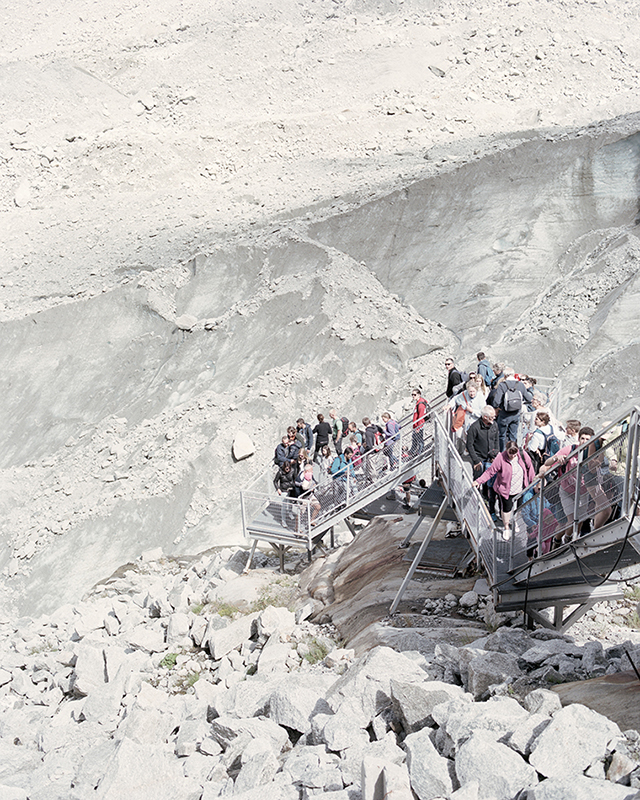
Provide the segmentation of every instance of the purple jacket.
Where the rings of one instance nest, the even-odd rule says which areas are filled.
[[[494,491],[507,500],[510,495],[510,490],[512,473],[512,469],[510,460],[503,451],[499,453],[490,466],[477,480],[478,483],[482,484],[488,481],[491,477],[495,476],[493,487]],[[518,460],[524,472],[524,487],[528,486],[534,479],[535,475],[533,465],[529,456],[525,451],[519,450],[518,455]]]

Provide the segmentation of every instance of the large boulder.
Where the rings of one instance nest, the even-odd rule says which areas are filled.
[[[225,627],[220,629],[210,625],[205,635],[205,639],[209,651],[213,659],[218,660],[241,645],[250,638],[254,623],[259,614],[258,612],[241,617]]]
[[[432,713],[434,720],[448,735],[456,747],[475,732],[482,729],[487,732],[489,738],[497,740],[512,732],[529,716],[526,710],[513,698],[494,697],[484,703],[470,703],[461,698],[437,706]]]
[[[572,777],[558,778],[552,778],[541,782],[536,786],[528,790],[524,800],[635,800],[637,790],[607,781],[589,778],[582,775],[573,775]]]
[[[521,675],[515,655],[492,651],[488,651],[477,656],[470,661],[467,666],[467,690],[478,700],[483,698],[487,695],[489,687],[516,678]]]
[[[335,681],[335,675],[321,674],[314,675],[290,673],[284,676],[279,676],[275,690],[271,694],[268,701],[270,719],[280,725],[305,733],[310,730],[312,715],[329,709],[323,698],[327,691]]]
[[[392,679],[390,684],[393,703],[394,715],[402,725],[406,734],[413,733],[428,725],[433,725],[432,711],[437,705],[463,695],[464,693],[461,687],[439,681],[426,681],[422,683],[407,683]]]
[[[237,462],[238,461],[248,458],[255,453],[255,446],[249,435],[239,430],[235,435],[232,447],[233,456]]]
[[[408,683],[420,683],[428,680],[428,675],[416,662],[390,648],[381,646],[375,648],[360,659],[341,677],[336,682],[327,694],[326,699],[333,710],[337,711],[341,704],[347,699],[353,711],[361,717],[361,721],[366,725],[384,708],[391,706],[391,680],[395,679]]]
[[[450,772],[450,762],[438,753],[431,740],[430,733],[426,728],[406,737],[405,744],[411,787],[420,800],[431,800],[436,797],[447,796],[452,792],[453,784]]]
[[[621,736],[620,728],[612,721],[581,704],[572,704],[557,712],[551,722],[535,741],[529,759],[532,766],[545,777],[563,778],[573,774],[581,774],[594,760],[604,757],[609,743],[614,739]]]
[[[477,782],[479,789],[479,797],[495,800],[512,800],[523,789],[535,785],[538,781],[536,771],[517,754],[506,746],[493,740],[486,730],[474,734],[459,747],[455,759],[455,769],[458,780],[462,786],[473,781]]]

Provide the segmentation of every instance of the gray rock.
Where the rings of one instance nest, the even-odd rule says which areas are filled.
[[[117,727],[118,719],[121,709],[121,704],[125,691],[125,684],[124,679],[118,679],[94,689],[87,698],[82,708],[81,719],[98,722],[106,729],[112,731]]]
[[[459,605],[463,608],[469,609],[477,605],[479,601],[479,595],[474,591],[469,591],[462,595],[459,601]]]
[[[481,730],[487,731],[492,739],[496,740],[514,731],[522,721],[528,717],[528,713],[515,699],[502,697],[494,697],[484,703],[466,703],[463,699],[451,701],[436,707],[433,712],[434,721],[443,727],[445,731],[452,739],[456,748],[475,731]]]
[[[76,646],[77,659],[75,669],[74,691],[80,695],[87,695],[93,690],[105,684],[107,680],[105,658],[102,644],[85,640]]]
[[[606,779],[614,783],[630,783],[627,779],[630,774],[638,767],[638,760],[631,759],[627,753],[616,751],[612,754],[611,762],[607,770]]]
[[[520,628],[509,628],[503,627],[487,637],[484,647],[487,650],[509,653],[513,655],[519,656],[535,645],[534,641],[525,631]]]
[[[249,457],[255,453],[255,446],[249,435],[244,432],[240,431],[236,433],[233,441],[232,448],[233,456],[236,461],[239,461]]]
[[[520,723],[509,737],[507,742],[508,746],[515,750],[527,759],[529,756],[534,743],[538,737],[551,721],[549,716],[542,714],[532,714]]]
[[[254,739],[244,749],[241,759],[242,765],[234,785],[234,794],[253,789],[264,784],[268,784],[274,777],[279,768],[279,764],[272,750],[270,742],[260,739]]]
[[[538,781],[537,772],[517,754],[506,746],[493,740],[485,731],[475,733],[459,747],[455,759],[455,769],[458,780],[462,786],[473,781],[479,785],[478,796],[500,800],[512,800],[523,789],[535,785]]]
[[[404,764],[399,765],[395,764],[386,764],[383,771],[383,788],[384,792],[383,796],[384,800],[413,800],[414,795],[411,789],[409,776],[407,766]]]
[[[368,756],[362,760],[361,773],[361,794],[362,800],[384,800],[385,796],[384,778],[383,774],[385,766],[385,762],[381,759]]]
[[[233,800],[266,800],[299,800],[300,791],[289,783],[287,783],[279,774],[269,783],[264,784],[252,789],[238,793],[233,793]],[[201,800],[209,800],[220,795],[207,794],[207,783],[205,787]],[[231,792],[225,790],[225,794],[230,794]]]
[[[324,745],[304,745],[299,743],[286,757],[283,763],[283,774],[289,782],[302,786],[309,785],[313,775],[328,766],[335,766],[338,762],[338,757],[328,753]]]
[[[201,647],[207,628],[208,623],[205,617],[196,617],[192,622],[190,628],[190,635],[196,647]]]
[[[271,636],[261,651],[258,663],[258,672],[260,675],[281,674],[286,671],[286,663],[292,651],[291,646],[289,643],[279,641],[277,636]]]
[[[246,640],[250,638],[254,622],[259,615],[257,612],[239,618],[224,628],[208,630],[205,636],[206,640],[206,645],[211,655],[215,660],[219,660],[225,655],[238,647]]]
[[[228,716],[238,718],[251,717],[268,714],[270,699],[274,691],[279,685],[281,681],[288,681],[289,676],[264,676],[254,675],[233,686],[226,691],[218,691],[215,696],[209,699],[209,718],[212,719],[216,716]],[[278,720],[272,717],[277,723]]]
[[[0,800],[28,800],[27,792],[22,788],[0,784]]]
[[[390,683],[394,714],[401,723],[406,733],[413,733],[428,725],[433,725],[431,711],[439,704],[460,696],[464,693],[461,687],[437,681],[426,681],[422,683],[405,683],[392,679]]]
[[[468,663],[468,690],[477,700],[483,698],[487,695],[489,686],[517,678],[521,673],[515,656],[509,654],[489,651],[474,658]]]
[[[128,643],[132,648],[141,650],[149,654],[162,652],[166,650],[164,631],[161,629],[158,620],[157,627],[152,627],[147,624],[142,624],[137,626],[126,635],[126,639]]]
[[[116,636],[120,629],[120,623],[115,614],[112,610],[105,615],[103,622],[105,629],[110,636]]]
[[[183,646],[188,646],[189,643],[187,638],[190,630],[190,620],[187,614],[177,612],[170,615],[167,624],[166,642],[170,646],[176,645]]]
[[[554,692],[544,689],[539,688],[534,690],[525,696],[523,703],[526,709],[533,714],[542,714],[550,716],[562,708],[561,702],[559,696]]]
[[[326,695],[327,701],[335,712],[347,698],[351,707],[357,710],[361,724],[368,725],[376,714],[386,707],[391,705],[391,693],[390,682],[392,678],[405,682],[422,682],[428,679],[427,675],[414,661],[387,647],[376,647],[355,663],[351,667],[343,676],[338,679]]]
[[[303,733],[310,731],[312,714],[328,709],[323,697],[335,681],[334,676],[324,674],[310,675],[292,674],[279,677],[275,690],[270,694],[268,702],[269,708],[268,717],[279,725],[283,725]]]
[[[295,614],[295,622],[298,624],[307,619],[322,608],[322,604],[312,599],[309,599],[296,609]]]
[[[185,720],[180,723],[180,727],[176,737],[175,748],[176,755],[180,757],[188,756],[196,752],[197,748],[204,752],[200,746],[203,741],[208,738],[209,726],[203,718],[198,720]],[[218,746],[217,753],[221,752],[220,746]],[[211,755],[216,754],[215,748],[211,748],[215,751]]]
[[[590,641],[583,644],[582,667],[587,674],[591,674],[596,668],[602,667],[606,668],[607,662],[601,642],[597,641]]]
[[[258,633],[263,634],[269,637],[291,634],[295,627],[296,622],[294,613],[283,607],[279,607],[267,606],[261,613],[258,619]]]
[[[450,800],[479,800],[479,785],[477,781],[471,781],[451,794]]]
[[[448,796],[453,791],[453,785],[450,773],[450,762],[439,754],[432,743],[428,730],[424,729],[406,737],[404,744],[407,754],[407,764],[412,788],[420,800],[431,800],[442,795]]]
[[[216,756],[222,753],[222,747],[213,737],[205,736],[200,742],[198,748],[200,752],[208,756]]]
[[[211,722],[211,733],[215,740],[225,749],[239,736],[246,733],[251,738],[268,740],[274,753],[279,754],[288,742],[288,736],[286,731],[270,719],[251,718],[243,719],[237,719],[229,717],[219,717]]]
[[[555,714],[551,722],[536,740],[530,755],[530,763],[545,777],[565,777],[572,774],[580,774],[595,760],[604,756],[609,742],[614,738],[621,735],[619,727],[605,717],[580,704],[574,704],[561,709]]]
[[[536,644],[523,653],[520,657],[526,664],[537,666],[541,664],[551,656],[560,653],[573,656],[582,657],[582,651],[579,647],[562,639],[552,639],[547,641],[543,641]]]
[[[312,727],[314,742],[324,742],[331,751],[337,752],[349,749],[359,749],[369,743],[369,737],[358,708],[354,709],[347,703],[343,703],[336,713],[332,715],[319,714],[312,719]]]
[[[179,797],[183,800],[199,800],[203,788],[197,783],[183,776],[181,765],[171,754],[153,745],[141,745],[125,737],[118,747],[94,795],[97,800],[120,800],[124,797],[149,798],[156,800],[174,800]]]
[[[635,791],[624,786],[613,784],[608,781],[597,780],[577,774],[569,778],[552,778],[542,781],[535,787],[529,789],[523,800],[635,800]]]
[[[191,331],[198,322],[197,318],[192,315],[188,314],[184,314],[175,319],[175,324],[179,329],[187,331]]]

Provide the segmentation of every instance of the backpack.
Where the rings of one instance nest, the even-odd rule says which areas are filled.
[[[335,476],[346,468],[346,459],[342,454],[335,457],[332,463],[330,468],[331,474]]]
[[[374,450],[379,452],[384,442],[384,436],[382,432],[378,429],[375,434],[374,439]]]
[[[508,381],[505,381],[505,389],[503,397],[502,404],[504,411],[511,413],[521,410],[523,400],[521,391],[516,386],[510,387]]]
[[[556,435],[551,425],[551,433],[547,435],[543,434],[545,437],[545,444],[542,453],[543,461],[556,454],[561,447],[561,443]]]
[[[359,467],[362,463],[362,446],[353,447],[353,445],[349,445],[352,447],[353,451],[352,463],[354,467]]]
[[[420,398],[417,402],[417,409],[418,417],[415,422],[421,423],[425,423],[429,418],[429,404],[424,398]]]
[[[395,420],[390,419],[387,425],[392,426],[388,430],[389,437],[394,441],[398,441],[400,431],[400,427],[399,423]]]
[[[349,428],[349,419],[346,417],[341,417],[341,420],[343,428],[343,437],[348,432]]]
[[[478,363],[478,372],[481,376],[486,386],[491,386],[492,382],[495,377],[495,375],[488,359],[484,359]],[[482,366],[485,369],[481,369]]]

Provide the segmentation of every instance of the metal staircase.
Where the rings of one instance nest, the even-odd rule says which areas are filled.
[[[497,611],[523,610],[529,618],[563,632],[596,602],[622,596],[612,575],[615,570],[640,562],[640,517],[636,516],[639,496],[638,451],[640,440],[640,408],[636,407],[602,430],[590,442],[575,450],[577,464],[563,474],[537,479],[519,496],[509,531],[496,527],[478,490],[473,487],[470,466],[464,463],[448,434],[449,427],[443,414],[434,420],[434,467],[445,493],[476,556],[478,563],[486,572]],[[554,608],[553,620],[549,620],[541,611]],[[609,470],[615,460],[618,469]],[[391,610],[397,607],[398,596]]]
[[[267,541],[279,554],[283,565],[284,552],[290,548],[306,549],[310,557],[313,549],[322,542],[325,535],[332,532],[335,525],[353,515],[419,471],[432,458],[434,421],[446,401],[446,395],[442,394],[429,402],[429,410],[426,416],[414,422],[411,415],[401,420],[398,434],[384,442],[378,449],[365,453],[341,474],[332,476],[315,474],[320,485],[312,492],[297,498],[282,496],[276,490],[273,483],[278,470],[273,464],[265,470],[240,494],[244,536],[252,541],[250,564],[258,542]]]

